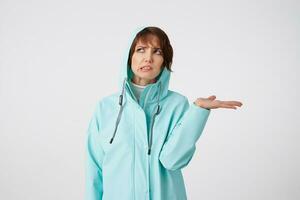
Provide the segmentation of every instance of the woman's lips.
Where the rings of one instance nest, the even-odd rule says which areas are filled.
[[[143,72],[147,72],[153,69],[151,68],[153,67],[147,66],[143,66],[145,67],[141,67],[140,70]]]

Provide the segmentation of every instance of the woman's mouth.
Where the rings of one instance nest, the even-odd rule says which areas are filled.
[[[146,72],[152,70],[152,67],[148,66],[143,66],[145,67],[141,67],[140,69],[142,72]]]

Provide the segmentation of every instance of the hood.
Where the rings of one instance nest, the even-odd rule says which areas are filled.
[[[165,96],[167,96],[169,84],[170,75],[170,71],[164,66],[163,66],[162,70],[158,76],[156,83],[148,84],[144,89],[147,93],[147,103],[155,102],[156,106],[151,116],[150,134],[148,142],[148,155],[152,154],[151,153],[152,139],[153,132],[153,128],[156,116],[160,113],[161,109],[160,102]],[[120,109],[117,117],[113,135],[110,141],[111,144],[115,137],[119,123],[121,119],[124,106],[125,106],[126,96],[128,94],[134,99],[136,99],[131,89],[131,78],[133,77],[133,73],[130,66],[127,65],[129,55],[130,47],[137,33],[144,28],[144,26],[136,29],[132,34],[125,50],[121,65],[121,72],[119,84],[119,103]]]
[[[131,89],[131,80],[134,74],[130,67],[127,63],[129,55],[130,47],[137,33],[147,26],[142,26],[135,29],[130,36],[127,44],[125,50],[124,48],[123,58],[121,64],[120,74],[119,81],[119,94],[122,94],[122,90],[125,89],[128,94],[134,99],[134,95]],[[148,98],[148,102],[150,103],[156,101],[156,96],[160,94],[160,99],[163,99],[167,94],[169,86],[170,75],[170,71],[164,66],[163,65],[161,73],[158,76],[156,83],[148,84],[145,89],[146,91],[148,87],[153,87],[149,93]]]

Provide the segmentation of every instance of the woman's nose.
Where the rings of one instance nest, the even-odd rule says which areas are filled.
[[[152,52],[148,51],[144,54],[145,56],[144,57],[145,61],[152,62]]]

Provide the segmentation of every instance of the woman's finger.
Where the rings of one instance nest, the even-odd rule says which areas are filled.
[[[222,101],[223,104],[234,106],[242,106],[242,103],[238,101]]]
[[[226,104],[222,104],[221,103],[220,108],[225,108],[236,109],[236,107],[231,105]]]

